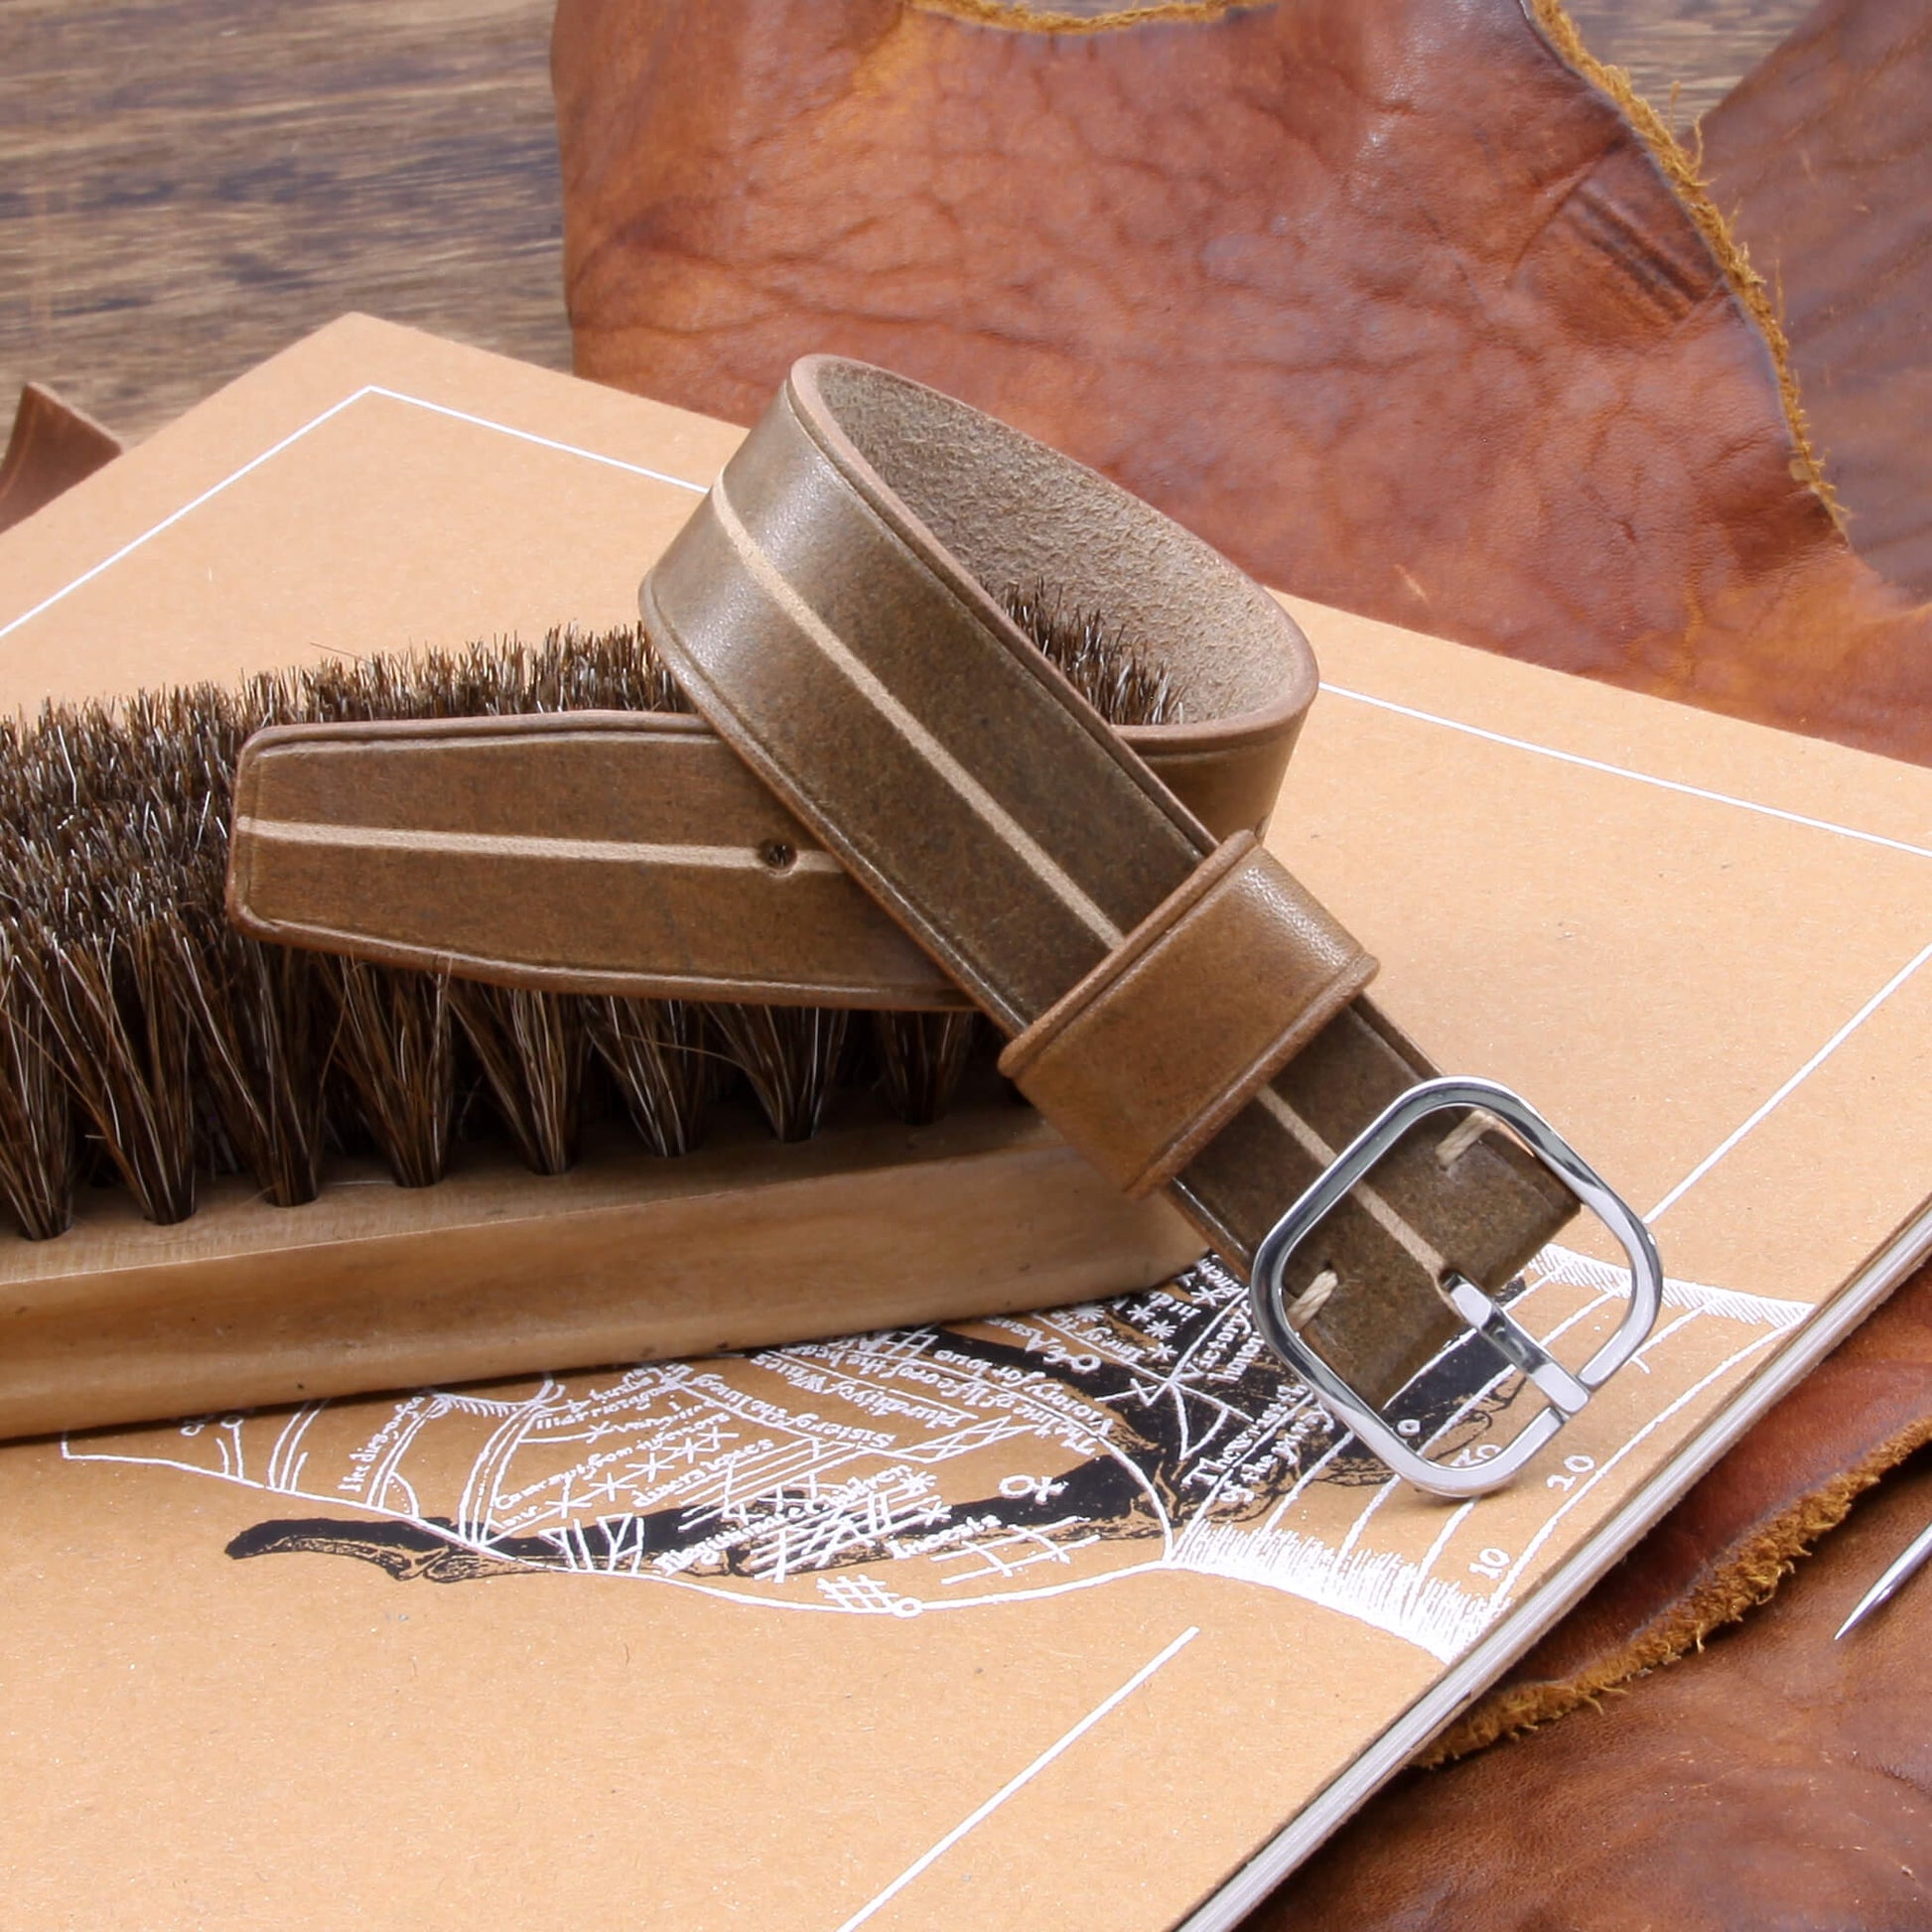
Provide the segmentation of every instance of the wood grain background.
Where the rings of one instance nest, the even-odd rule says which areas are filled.
[[[129,440],[148,433],[246,367],[348,308],[360,309],[555,367],[569,367],[570,344],[560,289],[561,215],[547,61],[551,0],[0,0],[0,412],[26,378],[48,382]],[[1629,68],[1641,90],[1685,130],[1803,15],[1806,0],[1573,0],[1572,10],[1600,58]]]

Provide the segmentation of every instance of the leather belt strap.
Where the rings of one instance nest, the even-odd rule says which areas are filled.
[[[1259,1241],[1347,1142],[1434,1067],[1361,994],[1374,962],[1255,840],[1315,683],[1305,640],[1271,598],[1198,540],[1082,467],[951,399],[855,362],[803,362],[642,587],[644,623],[703,718],[620,713],[279,728],[249,741],[237,774],[229,907],[257,936],[555,990],[921,1009],[974,1003],[1012,1038],[1002,1063],[1062,1132],[1126,1188],[1162,1187],[1244,1274]],[[1441,1114],[1401,1139],[1292,1262],[1284,1288],[1310,1341],[1370,1402],[1384,1401],[1463,1327],[1438,1290],[1450,1268],[1494,1293],[1573,1215],[1575,1197],[1506,1135]],[[1187,723],[1115,733],[1014,628],[997,594],[1039,580],[1104,613],[1175,678]]]
[[[1225,1258],[1245,1272],[1262,1237],[1354,1134],[1434,1068],[1362,998],[1360,953],[1267,855],[1250,846],[1214,863],[1216,841],[1020,634],[996,600],[1000,587],[1038,578],[1076,588],[1161,657],[1203,635],[1232,660],[1267,649],[1288,623],[1275,602],[1206,546],[1094,474],[959,402],[863,364],[817,356],[803,361],[641,587],[644,624],[692,701],[771,790],[1006,1033],[1020,1036],[1007,1061],[1068,1135],[1125,1179],[1163,1183]],[[1319,1300],[1306,1331],[1340,1373],[1371,1400],[1384,1400],[1460,1328],[1438,1290],[1450,1267],[1495,1293],[1576,1210],[1570,1191],[1506,1138],[1439,1117],[1404,1138],[1296,1258],[1288,1294]],[[1230,989],[1245,989],[1261,1017],[1253,1027],[1230,1022]]]
[[[717,1001],[953,1011],[973,1004],[700,718],[675,714],[571,712],[551,715],[273,727],[248,741],[237,768],[228,903],[237,923],[259,938],[540,989]],[[1316,681],[1306,644],[1292,631],[1281,648],[1207,690],[1190,690],[1186,723],[1127,729],[1122,736],[1221,835],[1264,825]]]

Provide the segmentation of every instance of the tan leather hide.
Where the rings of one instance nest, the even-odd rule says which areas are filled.
[[[1704,160],[1716,199],[1781,303],[1814,436],[1848,514],[1848,532],[1861,557],[1918,598],[1932,597],[1932,10],[1908,0],[1828,0],[1704,122]]]
[[[1777,360],[1715,214],[1592,79],[1554,0],[1286,0],[1252,7],[1178,6],[1078,20],[990,5],[918,6],[902,0],[561,0],[552,47],[566,199],[566,281],[580,373],[747,422],[798,353],[827,348],[880,361],[977,402],[1092,463],[1195,529],[1264,580],[1326,602],[1594,676],[1875,748],[1932,759],[1932,615],[1858,559],[1839,530],[1782,404]]]

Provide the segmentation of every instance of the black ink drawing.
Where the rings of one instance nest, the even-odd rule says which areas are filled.
[[[1449,1657],[1478,1633],[1504,1597],[1515,1553],[1484,1549],[1449,1575],[1447,1529],[1425,1557],[1370,1533],[1393,1485],[1385,1471],[1268,1352],[1249,1322],[1243,1285],[1209,1260],[1160,1290],[1050,1313],[881,1333],[719,1358],[224,1418],[68,1444],[68,1455],[177,1464],[300,1502],[233,1537],[236,1560],[315,1553],[368,1562],[397,1580],[443,1585],[560,1574],[705,1587],[789,1608],[903,1615],[1089,1585],[1159,1565],[1209,1571],[1293,1590]],[[1480,1459],[1517,1382],[1480,1343],[1450,1347],[1404,1394],[1407,1428],[1434,1454]],[[1546,1332],[1610,1315],[1626,1290],[1619,1270],[1551,1249],[1516,1299]],[[1673,1283],[1682,1318],[1739,1323],[1759,1347],[1802,1310]]]

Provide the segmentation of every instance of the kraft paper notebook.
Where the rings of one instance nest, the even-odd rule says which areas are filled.
[[[1449,1068],[1516,1087],[1648,1218],[1670,1285],[1644,1351],[1510,1490],[1451,1506],[1397,1486],[1261,1348],[1237,1284],[1211,1263],[1114,1303],[715,1358],[199,1419],[0,1449],[8,1927],[470,1925],[1144,1928],[1228,1926],[1558,1615],[1932,1241],[1932,773],[1611,690],[1299,604],[1325,679],[1275,816],[1270,844],[1384,961],[1380,999]],[[137,688],[309,656],[630,619],[639,576],[734,446],[736,430],[352,317],[249,375],[0,541],[0,703]],[[1583,1222],[1529,1272],[1514,1312],[1573,1361],[1613,1325],[1628,1286],[1616,1253]],[[1427,1434],[1479,1459],[1501,1396],[1493,1359],[1457,1348],[1427,1372]]]

